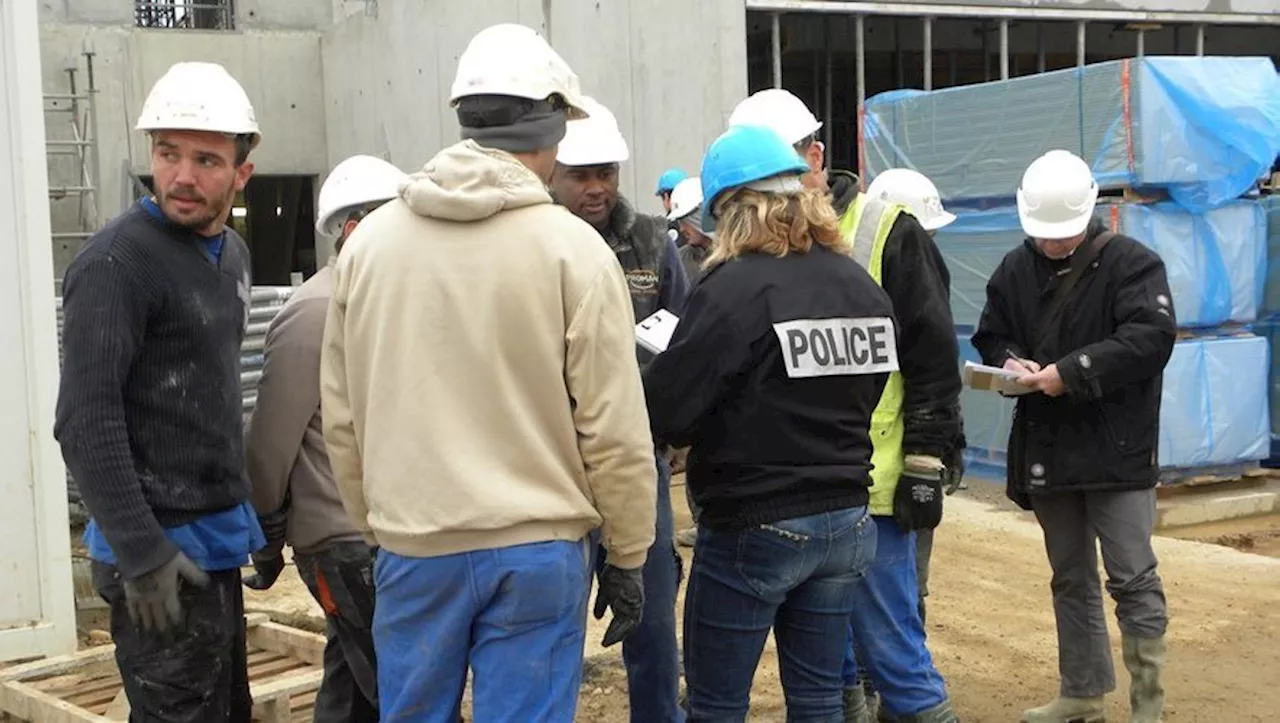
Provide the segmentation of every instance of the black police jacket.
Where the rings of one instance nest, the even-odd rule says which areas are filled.
[[[712,268],[695,288],[669,346],[643,373],[648,406],[656,438],[676,446],[691,446],[686,471],[690,493],[703,510],[700,522],[712,527],[731,528],[795,518],[867,504],[872,447],[868,436],[871,416],[891,372],[897,368],[897,335],[890,299],[852,258],[815,245],[810,252],[779,257],[753,253]]]
[[[1025,505],[1027,495],[1054,491],[1146,489],[1155,485],[1158,477],[1157,444],[1162,371],[1172,352],[1176,334],[1176,323],[1164,265],[1158,255],[1130,237],[1115,235],[1080,277],[1053,329],[1038,332],[1041,315],[1046,311],[1070,262],[1053,262],[1042,254],[1031,240],[1008,253],[987,283],[987,303],[972,341],[988,365],[1002,366],[1009,357],[1030,358],[1045,367],[1056,363],[1067,393],[1055,399],[1038,392],[1018,397],[1008,451],[1009,496]],[[1105,229],[1096,221],[1088,230],[1091,240]]]

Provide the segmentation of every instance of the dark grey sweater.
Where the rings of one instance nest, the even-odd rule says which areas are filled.
[[[218,265],[206,254],[203,237],[152,215],[138,204],[95,233],[68,269],[64,281],[64,358],[54,433],[90,513],[103,532],[126,578],[154,569],[177,551],[163,530],[242,503],[248,496],[243,443],[239,351],[247,323],[250,300],[248,250],[242,238],[228,228]]]

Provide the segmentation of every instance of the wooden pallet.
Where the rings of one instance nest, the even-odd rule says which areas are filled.
[[[1260,486],[1280,476],[1280,470],[1264,468],[1256,463],[1186,470],[1180,469],[1162,471],[1158,494],[1162,497],[1174,496],[1209,486],[1236,487],[1246,488]]]
[[[28,723],[100,723],[128,720],[129,707],[115,663],[113,644],[0,670],[0,711]],[[325,640],[322,636],[270,622],[264,614],[245,615],[251,695],[254,701],[253,720],[263,723],[298,723],[311,720],[315,694],[322,677]]]

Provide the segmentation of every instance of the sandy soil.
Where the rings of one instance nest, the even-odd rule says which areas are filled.
[[[1005,501],[998,485],[974,480],[967,491],[949,499],[944,523],[937,533],[929,624],[930,646],[939,669],[946,678],[959,715],[967,723],[1016,721],[1022,709],[1049,699],[1056,691],[1056,646],[1048,585],[1049,571],[1035,522]],[[1280,560],[1221,546],[1230,544],[1280,554],[1280,516],[1270,519],[1184,528],[1173,534],[1194,539],[1156,539],[1171,610],[1170,660],[1166,675],[1168,723],[1246,723],[1276,720],[1280,697]],[[629,720],[625,676],[617,648],[604,652],[598,645],[604,626],[591,619],[578,722],[621,723]],[[266,611],[286,622],[318,630],[319,611],[294,573],[288,571],[270,593],[247,593],[247,608]],[[771,643],[758,667],[753,695],[753,721],[782,721],[786,717]],[[1120,687],[1109,703],[1109,720],[1126,720],[1127,677],[1119,663],[1118,634],[1111,619]],[[679,528],[687,524],[688,515],[681,485],[672,494]]]

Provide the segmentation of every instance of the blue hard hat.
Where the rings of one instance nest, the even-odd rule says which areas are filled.
[[[793,147],[772,130],[761,126],[741,125],[730,127],[709,146],[702,164],[701,177],[703,192],[703,228],[707,231],[714,230],[715,220],[712,212],[716,199],[726,192],[757,181],[784,174],[802,175],[811,169]]]
[[[676,185],[687,178],[687,174],[682,170],[678,168],[670,168],[659,177],[655,197],[673,191]]]

